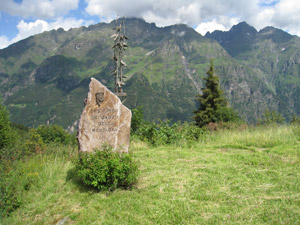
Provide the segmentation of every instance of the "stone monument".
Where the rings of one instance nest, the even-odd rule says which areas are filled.
[[[105,145],[110,145],[115,150],[123,152],[128,152],[129,144],[130,140],[131,112],[128,108],[124,106],[119,98],[96,79],[92,78],[91,79],[88,96],[86,100],[86,104],[80,118],[78,134],[79,151],[84,152],[91,152],[95,149],[101,149]]]

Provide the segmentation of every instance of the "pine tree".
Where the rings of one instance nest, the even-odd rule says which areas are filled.
[[[197,126],[202,127],[206,125],[211,122],[217,122],[222,121],[226,122],[238,119],[238,115],[232,109],[227,107],[227,101],[224,96],[223,92],[220,88],[219,82],[219,78],[214,73],[214,69],[213,60],[211,60],[210,68],[207,73],[208,77],[204,78],[205,83],[205,87],[201,89],[203,94],[197,95],[197,99],[200,104],[198,110],[194,111],[194,117],[193,117],[195,121]]]

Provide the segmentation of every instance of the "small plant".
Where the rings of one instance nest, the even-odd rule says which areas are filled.
[[[75,162],[75,169],[77,174],[82,180],[84,184],[94,187],[100,190],[113,190],[119,187],[124,188],[129,188],[137,182],[138,169],[137,164],[133,160],[130,154],[125,153],[121,153],[112,150],[112,148],[108,146],[104,146],[102,150],[98,150],[93,153],[80,153],[78,158]]]

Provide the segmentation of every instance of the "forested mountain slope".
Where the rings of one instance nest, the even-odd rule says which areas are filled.
[[[235,46],[233,42],[224,46],[213,33],[204,37],[186,25],[176,25],[160,28],[143,20],[129,17],[125,21],[126,35],[130,38],[124,60],[127,64],[125,72],[128,77],[124,89],[129,94],[125,104],[132,109],[142,104],[146,120],[169,119],[186,121],[191,120],[192,112],[196,107],[195,96],[201,91],[202,83],[201,78],[205,76],[211,58],[215,58],[215,69],[221,81],[221,85],[230,103],[246,121],[254,122],[267,109],[278,110],[288,117],[295,113],[300,114],[300,109],[295,100],[300,90],[293,86],[299,84],[298,64],[299,38],[293,36],[282,43],[275,42],[272,35],[261,34],[269,29],[278,31],[273,28],[267,28],[258,33],[252,29],[255,36],[265,37],[258,41],[244,41],[247,45],[244,50],[230,50],[229,46]],[[60,124],[66,128],[75,127],[81,113],[84,99],[87,94],[90,77],[94,77],[113,90],[113,77],[111,73],[113,68],[112,51],[113,40],[110,36],[114,33],[113,28],[118,24],[114,21],[108,24],[103,23],[66,31],[62,29],[54,30],[33,36],[12,45],[5,49],[0,50],[0,80],[1,94],[11,113],[12,121],[30,126],[35,126],[46,123]],[[275,51],[276,54],[262,54],[267,51]]]

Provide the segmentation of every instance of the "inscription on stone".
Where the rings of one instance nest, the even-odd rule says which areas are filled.
[[[91,129],[94,132],[116,132],[117,130],[117,128],[113,127],[114,125],[114,120],[119,119],[117,114],[118,112],[118,110],[114,109],[105,108],[103,109],[98,109],[94,110],[93,114],[95,114],[90,119],[94,121],[95,127]]]
[[[86,104],[80,119],[79,125],[78,138],[80,151],[92,151],[96,148],[100,149],[105,144],[109,144],[115,149],[122,151],[127,152],[129,147],[131,116],[131,111],[122,104],[119,98],[98,81],[96,79],[92,78],[90,83],[88,96]]]

